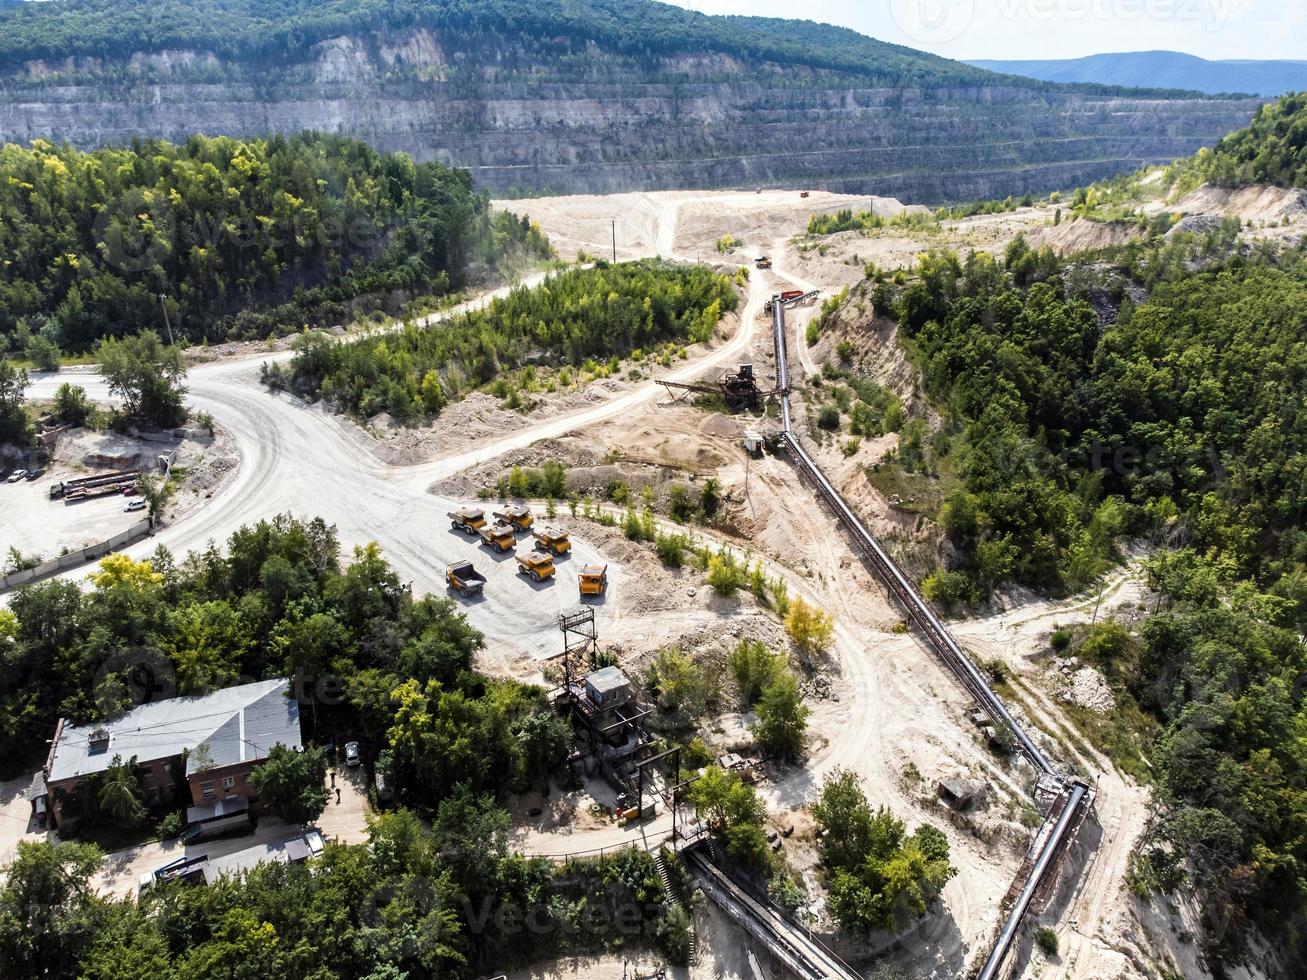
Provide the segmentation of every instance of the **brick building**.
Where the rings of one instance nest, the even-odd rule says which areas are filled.
[[[106,770],[117,756],[124,764],[134,757],[150,807],[187,803],[202,808],[243,798],[253,810],[258,802],[247,777],[277,743],[298,749],[302,747],[298,702],[290,696],[290,682],[283,678],[233,687],[207,695],[178,698],[143,704],[109,723],[76,725],[59,721],[43,773],[54,823],[62,822],[68,797],[83,778]]]

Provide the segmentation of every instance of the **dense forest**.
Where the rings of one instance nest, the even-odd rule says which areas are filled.
[[[474,193],[468,173],[378,153],[359,141],[305,134],[261,140],[191,137],[183,145],[151,140],[87,153],[43,142],[0,147],[0,248],[6,258],[0,281],[0,341],[37,336],[73,352],[89,349],[98,338],[152,327],[194,340],[256,337],[347,320],[355,311],[420,295],[445,293],[464,284],[472,268],[490,264],[514,249],[544,255],[549,248],[541,232],[509,214],[491,214],[486,198]],[[165,322],[160,294],[169,309]]]
[[[1307,188],[1307,94],[1295,94],[1261,107],[1248,127],[1225,136],[1214,148],[1201,150],[1195,157],[1176,165],[1176,176],[1193,176],[1222,187],[1239,187],[1254,184],[1271,184],[1283,187]]]
[[[596,0],[583,4],[554,0],[532,3],[513,0],[163,0],[61,0],[56,4],[32,4],[0,13],[0,68],[37,58],[126,57],[135,52],[168,49],[200,49],[233,59],[294,59],[322,40],[354,33],[422,26],[468,35],[509,34],[524,44],[567,38],[581,50],[590,42],[648,58],[706,49],[746,58],[795,63],[867,76],[887,84],[923,85],[1000,84],[1029,88],[1045,87],[1044,83],[989,73],[957,62],[868,38],[851,30],[816,23],[751,17],[712,17],[672,5],[641,0]]]
[[[1017,239],[1000,262],[983,255],[927,254],[913,276],[872,274],[876,306],[900,319],[905,345],[944,421],[892,464],[940,484],[944,501],[936,513],[956,558],[922,583],[927,595],[946,606],[971,601],[1008,581],[1057,592],[1088,587],[1119,560],[1118,544],[1126,535],[1150,544],[1154,554],[1145,565],[1156,608],[1139,629],[1101,623],[1074,640],[1073,651],[1106,674],[1125,710],[1116,713],[1110,753],[1130,742],[1135,772],[1154,783],[1157,814],[1132,868],[1131,886],[1139,890],[1193,888],[1204,896],[1211,927],[1206,938],[1214,962],[1240,956],[1248,920],[1284,942],[1291,958],[1303,952],[1290,924],[1307,909],[1307,741],[1307,657],[1302,638],[1307,628],[1307,420],[1300,395],[1307,385],[1307,351],[1302,342],[1307,304],[1307,258],[1300,249],[1237,249],[1219,232],[1120,249],[1106,262],[1062,261]]]
[[[0,891],[0,975],[10,978],[43,976],[87,980],[194,980],[202,977],[259,980],[437,980],[488,975],[551,957],[632,947],[658,950],[674,962],[683,962],[689,943],[684,914],[666,905],[652,856],[634,849],[601,858],[573,860],[562,865],[510,852],[507,841],[509,815],[488,797],[461,790],[440,803],[429,831],[411,811],[402,810],[373,818],[365,845],[329,844],[312,866],[263,863],[243,877],[196,888],[177,882],[146,892],[138,902],[96,895],[90,879],[105,862],[98,847],[86,843],[21,842]]]
[[[274,387],[287,387],[313,400],[324,399],[336,409],[366,418],[383,411],[399,422],[431,417],[452,399],[532,360],[577,366],[669,342],[699,342],[709,338],[723,314],[735,310],[739,301],[732,279],[703,267],[648,260],[575,269],[556,274],[534,288],[519,288],[485,306],[424,329],[411,325],[394,333],[341,343],[317,336],[303,337],[288,373],[274,365],[264,370],[265,381]]]
[[[1302,532],[1307,428],[1296,393],[1307,383],[1307,361],[1301,344],[1302,310],[1307,299],[1307,262],[1298,251],[1237,256],[1191,273],[1182,239],[1133,255],[1135,279],[1157,278],[1142,303],[1122,302],[1114,322],[1103,325],[1090,301],[1102,292],[1093,280],[1017,239],[1000,265],[983,255],[930,254],[922,258],[916,277],[899,286],[883,281],[877,294],[896,311],[931,396],[949,409],[952,427],[936,442],[938,465],[957,477],[940,519],[965,562],[960,566],[983,590],[1011,580],[1041,588],[1081,588],[1094,579],[1120,533],[1150,534],[1191,543],[1269,589],[1301,566],[1307,541]]]

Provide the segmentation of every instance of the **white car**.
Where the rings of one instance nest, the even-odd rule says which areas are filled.
[[[361,762],[360,747],[358,741],[348,741],[344,747],[346,765],[350,767],[358,766]]]
[[[125,506],[123,511],[128,512],[132,512],[141,510],[147,507],[146,501],[139,499],[129,501]]]
[[[16,470],[8,477],[7,482],[12,484],[20,481],[27,475],[27,470],[23,469]]]

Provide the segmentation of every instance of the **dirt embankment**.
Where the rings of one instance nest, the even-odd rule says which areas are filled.
[[[1174,210],[1186,214],[1206,214],[1240,218],[1246,222],[1251,221],[1277,223],[1288,217],[1291,221],[1307,214],[1307,191],[1295,188],[1283,188],[1266,185],[1257,185],[1234,189],[1204,185],[1184,197],[1174,205]]]

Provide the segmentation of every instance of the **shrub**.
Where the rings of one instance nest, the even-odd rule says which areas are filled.
[[[815,653],[825,650],[833,639],[834,625],[830,616],[798,597],[790,604],[785,624],[787,632],[794,643],[805,653]]]
[[[1059,950],[1059,939],[1055,930],[1047,926],[1038,928],[1035,937],[1036,944],[1043,954],[1050,959],[1057,957]]]
[[[745,581],[745,570],[729,551],[723,549],[710,559],[707,577],[708,582],[718,594],[724,597],[733,597]]]
[[[793,758],[801,752],[804,741],[809,710],[803,703],[797,678],[789,670],[780,669],[763,691],[757,707],[758,725],[754,728],[757,739],[767,751],[782,758]]]
[[[831,431],[838,431],[840,427],[840,413],[838,408],[834,405],[827,405],[821,409],[817,422],[818,427],[824,430]]]
[[[667,566],[671,568],[681,568],[684,562],[684,554],[689,545],[689,540],[684,535],[658,533],[655,539],[655,547],[660,560]]]
[[[747,705],[753,705],[784,668],[783,657],[767,648],[764,643],[743,638],[728,657],[728,666],[736,681],[742,702]]]
[[[684,523],[692,519],[695,514],[695,505],[690,496],[688,488],[682,484],[674,484],[670,489],[669,509],[671,517],[679,523]]]

